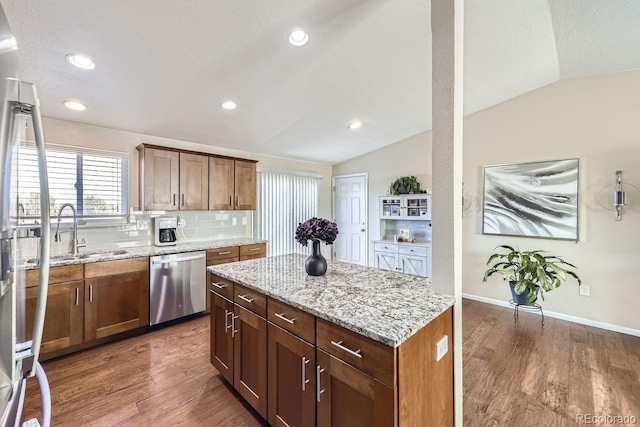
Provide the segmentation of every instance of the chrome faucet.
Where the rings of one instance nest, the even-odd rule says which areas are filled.
[[[65,207],[71,208],[73,215],[73,233],[71,242],[72,252],[73,255],[77,255],[79,252],[79,248],[86,247],[86,242],[79,243],[77,239],[77,227],[78,223],[77,218],[75,207],[70,203],[65,203],[59,208],[57,216],[57,225],[55,233],[55,242],[61,242],[59,227],[60,229],[61,214]]]

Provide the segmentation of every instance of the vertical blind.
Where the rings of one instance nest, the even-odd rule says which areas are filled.
[[[64,203],[71,203],[76,209],[79,217],[125,215],[128,210],[128,154],[96,153],[87,151],[71,150],[65,147],[48,146],[46,152],[50,197],[51,214],[53,217]],[[40,217],[40,191],[36,148],[28,145],[20,145],[13,153],[13,181],[17,183],[17,191],[20,217],[35,218]],[[64,215],[70,215],[70,211],[65,211]]]
[[[319,178],[267,171],[259,171],[257,182],[258,191],[257,206],[257,232],[258,238],[267,240],[268,255],[272,256],[293,253],[307,253],[310,251],[295,240],[295,232],[298,224],[312,217],[317,216],[318,206],[318,184]]]

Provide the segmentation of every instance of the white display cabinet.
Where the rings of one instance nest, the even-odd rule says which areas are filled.
[[[407,195],[387,196],[379,196],[379,219],[385,219],[410,220],[431,220],[431,194],[405,194]]]

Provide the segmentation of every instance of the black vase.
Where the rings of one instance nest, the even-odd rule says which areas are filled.
[[[327,269],[327,264],[326,260],[322,255],[320,249],[320,241],[313,241],[312,253],[307,259],[305,263],[305,269],[308,274],[314,276],[321,276],[325,274]]]

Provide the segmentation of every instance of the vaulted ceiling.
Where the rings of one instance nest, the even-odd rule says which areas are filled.
[[[129,131],[302,160],[337,163],[431,129],[431,59],[430,2],[425,0],[185,0],[68,0],[46,1],[0,0],[19,45],[22,79],[37,83],[44,116]],[[465,0],[465,114],[477,111],[561,79],[640,68],[640,1],[631,0]],[[92,72],[73,68],[64,60],[68,53],[83,53],[92,57],[98,66]],[[297,26],[309,32],[310,42],[301,48],[287,44],[288,33]],[[85,112],[68,111],[61,103],[69,98],[89,105]],[[219,103],[232,98],[239,106],[233,111],[222,110]],[[364,124],[359,130],[347,130],[348,123],[357,119]]]

